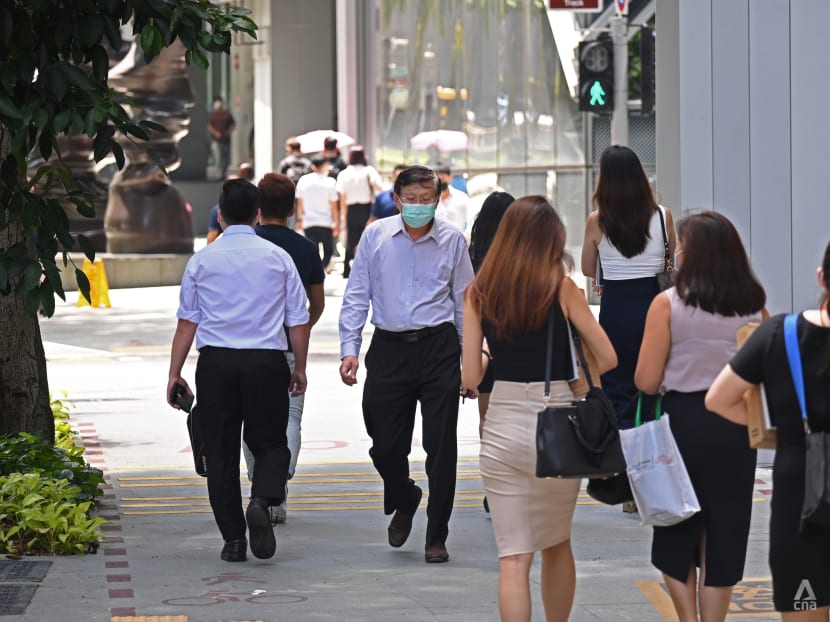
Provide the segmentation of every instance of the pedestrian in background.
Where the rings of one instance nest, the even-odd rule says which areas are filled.
[[[469,253],[474,273],[478,272],[491,245],[504,214],[514,199],[508,192],[492,192],[485,200],[472,226],[470,237]],[[479,430],[480,434],[483,426],[494,381],[494,371],[490,353],[485,342],[483,351],[486,361],[486,366],[483,378],[477,389],[478,393],[478,407],[480,418]]]
[[[422,491],[410,477],[409,463],[416,408],[420,404],[422,423],[422,443],[427,455],[425,466],[429,485],[425,555],[426,563],[446,562],[449,558],[446,542],[455,493],[462,323],[463,294],[473,275],[463,233],[444,221],[435,218],[435,208],[442,184],[434,172],[420,165],[402,170],[393,187],[401,215],[377,221],[368,228],[358,248],[354,268],[344,294],[339,324],[341,344],[340,378],[348,386],[356,384],[362,332],[371,306],[375,330],[365,360],[367,372],[363,398],[364,421],[372,443],[369,454],[384,483],[384,513],[394,515],[388,527],[388,543],[395,548],[403,545],[410,534],[413,516],[420,503]]]
[[[324,149],[323,154],[326,158],[329,164],[328,175],[334,179],[336,179],[341,171],[346,168],[346,163],[343,159],[337,146],[339,141],[334,137],[328,137],[324,139]]]
[[[236,125],[233,115],[225,108],[222,96],[216,95],[213,101],[213,109],[209,115],[207,128],[212,140],[212,148],[220,179],[225,179],[230,161],[230,137]]]
[[[757,451],[749,447],[746,429],[709,412],[704,403],[705,394],[725,364],[737,351],[736,331],[746,323],[767,318],[764,289],[754,276],[739,236],[731,222],[722,215],[711,211],[689,217],[679,222],[675,286],[656,296],[649,308],[635,376],[636,386],[646,394],[663,393],[663,410],[670,414],[670,425],[702,510],[673,527],[653,527],[651,563],[661,571],[680,622],[705,621],[723,621],[727,615],[734,586],[742,579],[749,533]]]
[[[618,367],[602,375],[602,387],[613,405],[621,427],[632,427],[638,392],[633,380],[649,305],[660,290],[655,274],[664,270],[665,250],[663,239],[663,221],[666,229],[670,257],[675,251],[675,234],[671,214],[667,208],[657,205],[646,175],[636,154],[627,147],[615,145],[606,149],[601,156],[599,177],[593,199],[596,209],[587,218],[581,261],[582,273],[599,283],[598,265],[602,271],[599,322],[611,340],[619,360]]]
[[[327,269],[334,252],[339,220],[339,202],[335,180],[328,175],[329,164],[327,158],[321,154],[315,154],[311,159],[311,172],[299,179],[296,189],[296,228],[303,231],[305,237],[309,239],[319,251],[319,246],[323,249],[322,266]]]
[[[754,385],[763,384],[771,419],[776,427],[777,441],[773,471],[773,489],[769,530],[769,562],[772,573],[773,602],[785,622],[827,622],[830,618],[830,530],[811,526],[802,531],[800,527],[805,487],[805,428],[790,371],[784,337],[784,315],[778,315],[760,325],[720,373],[706,396],[707,408],[744,427],[748,421],[744,393]],[[823,295],[819,308],[806,310],[798,315],[796,326],[809,424],[813,432],[830,432],[830,259],[829,243],[817,272]]]
[[[325,277],[317,245],[288,227],[288,219],[295,209],[295,186],[287,176],[268,172],[259,183],[259,224],[256,228],[257,235],[275,244],[289,254],[297,270],[308,300],[309,330],[316,324],[323,312],[325,305],[324,281]],[[304,410],[305,394],[289,395],[289,406],[286,432],[288,448],[291,452],[287,476],[289,480],[294,477],[301,445],[301,423]],[[272,523],[285,523],[287,518],[287,487],[281,503],[271,508]],[[248,476],[252,481],[255,459],[247,445],[243,441],[243,451],[248,469]],[[296,368],[296,358],[289,338],[285,358],[291,372]]]
[[[382,190],[382,181],[377,171],[369,165],[362,146],[356,145],[351,148],[349,155],[349,164],[338,176],[336,182],[336,188],[340,198],[340,207],[341,229],[346,231],[346,246],[343,276],[349,278],[352,260],[359,241],[370,215],[371,206],[374,201],[376,193]]]
[[[436,217],[446,220],[451,223],[462,231],[466,231],[468,214],[470,201],[469,196],[463,191],[452,186],[453,178],[451,167],[444,162],[440,162],[433,169],[438,175],[444,186],[436,211]]]
[[[233,563],[246,560],[246,523],[252,553],[261,560],[275,555],[276,543],[268,506],[279,505],[284,497],[290,456],[286,441],[289,394],[300,395],[306,391],[306,362],[309,332],[305,292],[291,257],[279,247],[257,236],[253,227],[257,217],[258,189],[246,180],[232,180],[224,183],[220,203],[220,221],[225,229],[220,239],[195,253],[187,263],[182,280],[177,326],[172,345],[166,399],[174,408],[175,389],[179,385],[193,395],[181,372],[194,338],[199,355],[195,373],[199,415],[196,421],[204,440],[206,459],[210,466],[207,479],[210,504],[225,543],[220,558]],[[240,449],[242,436],[256,459],[247,511],[243,514],[239,475]],[[288,346],[284,326],[288,326],[295,361],[294,372],[289,370],[284,353]]]
[[[399,164],[394,167],[392,174],[392,187],[377,194],[374,202],[371,208],[370,217],[367,222],[367,226],[377,220],[397,215],[398,211],[394,196],[394,184],[400,172],[408,167],[404,164]]]
[[[537,413],[545,407],[545,380],[548,324],[553,310],[553,338],[550,404],[570,403],[574,398],[567,381],[574,377],[567,321],[571,322],[594,354],[600,371],[612,369],[617,360],[611,343],[595,319],[582,292],[567,275],[573,262],[565,252],[566,229],[555,210],[543,196],[528,196],[515,200],[506,212],[483,263],[465,296],[462,386],[472,390],[482,380],[482,346],[485,336],[493,357],[495,379],[481,442],[480,469],[490,507],[499,559],[498,603],[502,621],[531,621],[530,570],[535,552],[542,553],[541,590],[546,620],[567,620],[573,603],[576,580],[575,564],[571,544],[571,524],[581,480],[535,477]]]

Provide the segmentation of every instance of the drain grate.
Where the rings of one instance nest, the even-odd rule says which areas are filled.
[[[52,562],[47,561],[0,560],[0,583],[17,582],[40,582],[45,576]]]
[[[0,615],[20,615],[25,614],[27,608],[37,588],[35,585],[0,585]]]

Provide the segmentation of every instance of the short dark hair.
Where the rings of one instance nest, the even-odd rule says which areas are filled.
[[[400,196],[400,191],[404,186],[428,182],[432,182],[435,186],[437,197],[444,189],[444,184],[432,169],[419,165],[415,165],[406,168],[401,171],[394,183],[394,194]]]
[[[442,161],[437,163],[433,166],[433,170],[438,174],[442,174],[451,175],[452,173],[451,166],[447,163]]]
[[[220,211],[226,224],[230,225],[241,224],[250,224],[254,219],[257,212],[259,191],[251,182],[243,179],[232,179],[223,184],[219,200]]]
[[[394,166],[393,171],[394,172],[401,171],[409,167],[405,164],[398,164]]]
[[[351,148],[349,155],[349,165],[368,165],[368,163],[363,147],[359,145],[356,145]]]
[[[253,181],[255,174],[254,168],[252,164],[246,162],[241,164],[238,173],[238,177],[249,181]]]
[[[310,159],[311,165],[318,169],[323,166],[329,162],[328,158],[322,153],[315,153]]]
[[[325,150],[333,150],[337,148],[338,140],[334,137],[326,137],[324,140],[324,146]]]
[[[295,203],[295,184],[288,176],[276,173],[267,173],[260,181],[258,185],[259,191],[259,208],[264,218],[275,218],[282,219],[288,217]]]
[[[733,224],[723,215],[713,211],[706,211],[684,218],[678,225],[678,237],[683,251],[681,264],[677,272],[675,283],[678,296],[686,305],[702,309],[707,312],[729,317],[750,315],[759,311],[764,307],[766,300],[765,291],[753,272],[739,235]]]
[[[286,141],[285,145],[289,150],[296,151],[301,151],[301,144],[296,137],[289,137]]]

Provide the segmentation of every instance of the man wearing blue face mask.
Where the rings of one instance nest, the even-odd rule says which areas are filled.
[[[388,541],[392,547],[402,547],[411,530],[412,520],[423,493],[409,476],[408,456],[411,449],[416,407],[420,401],[429,491],[424,560],[429,563],[448,562],[446,543],[455,490],[457,449],[456,431],[460,381],[460,352],[464,292],[474,276],[463,234],[450,223],[434,218],[442,184],[433,170],[415,165],[402,171],[394,183],[394,197],[401,215],[376,221],[363,231],[344,296],[339,323],[341,343],[341,381],[350,386],[356,384],[362,331],[371,305],[374,334],[365,359],[367,374],[363,397],[364,422],[373,444],[369,454],[384,483],[384,512],[394,515],[388,529]]]

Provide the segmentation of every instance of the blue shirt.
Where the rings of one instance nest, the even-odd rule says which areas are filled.
[[[222,234],[222,228],[218,221],[219,207],[218,203],[213,206],[210,213],[209,220],[208,231],[217,231]]]
[[[377,219],[381,219],[393,216],[399,213],[394,198],[392,188],[376,195],[375,201],[372,206],[370,215]]]
[[[282,325],[295,326],[307,323],[309,319],[306,294],[294,263],[289,254],[274,244],[257,236],[249,225],[233,225],[226,228],[219,239],[195,253],[187,263],[182,280],[177,317],[197,324],[196,347],[210,346],[237,349],[254,349],[287,350],[287,339]]]
[[[363,231],[344,296],[339,321],[341,356],[358,356],[362,342],[362,332],[371,304],[372,310],[371,322],[375,327],[396,332],[414,330],[453,321],[461,341],[464,291],[474,277],[463,233],[449,223],[435,219],[428,233],[416,241],[407,233],[400,215],[374,222]]]

